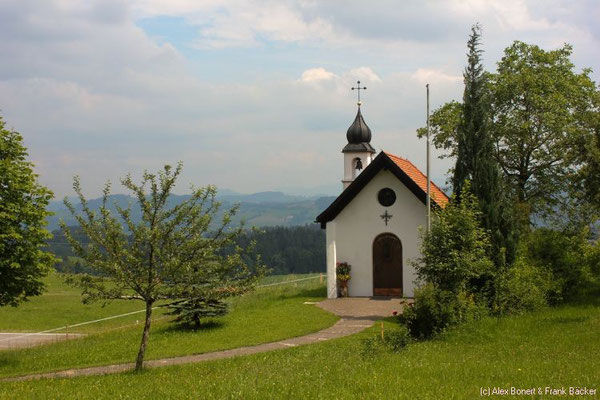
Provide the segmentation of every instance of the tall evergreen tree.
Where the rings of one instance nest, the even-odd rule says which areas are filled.
[[[467,44],[468,48],[468,62],[463,75],[465,85],[459,123],[457,133],[457,156],[452,184],[455,194],[459,199],[467,180],[471,181],[471,190],[478,197],[478,201],[487,200],[490,196],[489,190],[485,191],[485,186],[497,185],[497,166],[487,162],[488,156],[493,156],[493,146],[489,129],[489,103],[486,94],[486,77],[481,61],[481,55],[482,51],[479,47],[480,43],[481,31],[479,25],[474,25]],[[491,178],[492,182],[485,183],[485,176]]]
[[[470,180],[470,189],[477,199],[481,212],[483,226],[490,232],[492,241],[492,258],[498,267],[507,261],[511,262],[514,256],[514,237],[509,220],[510,215],[508,202],[502,202],[501,173],[495,155],[494,143],[491,128],[491,116],[487,77],[481,62],[482,49],[480,49],[481,29],[478,24],[472,27],[472,31],[468,41],[468,62],[463,75],[465,85],[459,123],[457,131],[457,157],[453,179],[453,186],[456,197],[459,201],[466,182]]]

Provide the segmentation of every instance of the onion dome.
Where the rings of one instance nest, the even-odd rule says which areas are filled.
[[[347,136],[348,143],[341,152],[359,152],[366,151],[375,153],[373,147],[369,144],[372,136],[370,128],[367,125],[364,120],[359,106],[357,114],[354,121],[347,131],[346,137]]]
[[[356,117],[352,125],[348,128],[346,136],[347,136],[348,143],[356,144],[365,142],[369,143],[371,139],[371,130],[366,124],[361,113],[360,106],[359,108]]]

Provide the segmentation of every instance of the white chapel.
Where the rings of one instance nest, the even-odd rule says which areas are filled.
[[[348,142],[343,149],[344,164],[343,191],[316,219],[326,231],[326,242],[328,297],[333,299],[339,295],[339,284],[336,278],[336,265],[344,261],[351,265],[351,278],[348,284],[348,295],[356,297],[387,296],[413,297],[416,274],[409,261],[420,257],[420,227],[426,226],[427,220],[426,198],[427,186],[427,177],[409,161],[384,151],[377,154],[371,143],[371,131],[363,119],[359,100],[357,116],[345,135]],[[448,202],[448,196],[438,187],[431,182],[431,207],[444,207]]]

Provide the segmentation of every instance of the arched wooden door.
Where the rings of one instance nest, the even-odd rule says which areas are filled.
[[[376,237],[373,244],[373,295],[378,296],[402,296],[402,272],[403,268],[402,251],[402,244],[398,237],[390,233],[385,233]]]

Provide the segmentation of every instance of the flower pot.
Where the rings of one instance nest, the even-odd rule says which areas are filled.
[[[341,297],[348,297],[348,281],[344,280],[345,281],[339,281],[340,283],[340,289]]]

